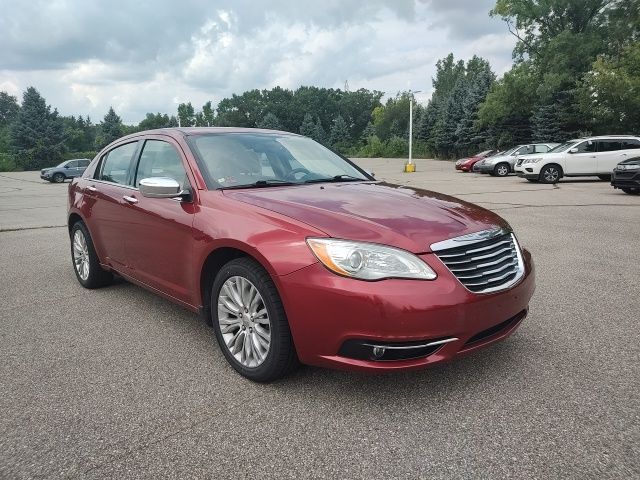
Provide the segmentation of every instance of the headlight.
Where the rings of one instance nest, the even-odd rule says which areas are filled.
[[[532,158],[528,159],[525,159],[523,163],[524,164],[528,164],[537,163],[543,160],[542,158]]]
[[[378,280],[388,278],[400,278],[432,280],[437,277],[436,273],[423,261],[415,255],[403,250],[383,245],[328,238],[308,238],[307,243],[320,262],[331,271],[340,275],[365,280]]]

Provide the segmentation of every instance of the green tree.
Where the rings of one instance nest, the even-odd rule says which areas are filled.
[[[602,134],[619,133],[623,134],[636,133],[640,131],[640,41],[623,49],[619,57],[602,56],[593,63],[592,69],[584,78],[579,88],[580,108],[583,115],[590,120],[590,125],[595,132]]]
[[[212,102],[208,101],[203,105],[202,110],[202,115],[204,126],[215,126],[215,111],[212,106]]]
[[[110,107],[102,122],[99,125],[98,129],[99,133],[96,137],[96,148],[99,150],[106,146],[112,142],[123,136],[124,128],[121,118],[116,113],[112,107]]]
[[[342,150],[350,146],[350,139],[349,128],[345,120],[341,115],[337,115],[334,119],[331,126],[329,138],[330,143],[335,149]]]
[[[180,127],[190,127],[196,125],[196,117],[195,113],[194,108],[190,102],[186,103],[182,103],[178,104],[177,115]]]
[[[306,113],[300,126],[299,132],[302,135],[313,138],[316,130],[315,124],[312,116],[310,113]]]
[[[61,160],[64,149],[63,123],[56,110],[47,105],[45,100],[34,87],[29,87],[24,93],[21,107],[10,128],[10,141],[12,150],[16,157],[19,166],[25,169],[37,169],[47,166],[54,165]]]
[[[316,141],[322,144],[326,144],[327,140],[327,137],[326,132],[319,117],[316,118],[315,132],[314,136],[312,138]]]
[[[282,130],[283,126],[278,118],[275,114],[269,112],[264,116],[258,124],[258,128],[268,129],[275,130]]]

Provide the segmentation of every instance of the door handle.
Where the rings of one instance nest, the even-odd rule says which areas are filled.
[[[95,186],[91,185],[86,188],[86,189],[91,192],[97,192],[98,190]]]
[[[125,196],[122,197],[125,201],[131,204],[135,204],[139,202],[138,201],[135,197],[125,195]]]

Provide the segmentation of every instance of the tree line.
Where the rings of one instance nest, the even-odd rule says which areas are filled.
[[[451,54],[437,61],[431,97],[426,105],[414,104],[413,130],[415,155],[450,159],[487,148],[506,148],[514,144],[536,141],[560,141],[587,134],[640,133],[640,0],[498,0],[490,15],[502,18],[510,32],[517,38],[512,68],[498,79],[487,60],[474,56],[466,62]],[[223,99],[215,107],[210,100],[198,110],[189,102],[180,104],[174,114],[150,113],[136,125],[125,125],[112,107],[97,125],[87,116],[62,116],[31,86],[25,91],[21,102],[6,92],[0,92],[0,170],[35,169],[54,164],[65,158],[88,157],[122,135],[148,129],[181,126],[228,126],[277,129],[303,134],[347,155],[373,157],[402,157],[408,154],[409,102],[415,101],[411,92],[400,92],[383,102],[384,92],[359,88],[355,91],[309,86],[303,86],[293,90],[279,87],[249,91]]]

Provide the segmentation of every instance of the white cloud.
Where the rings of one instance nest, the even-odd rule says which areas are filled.
[[[462,0],[435,1],[329,0],[322,2],[301,2],[293,0],[275,0],[260,3],[261,9],[251,0],[219,0],[215,2],[192,0],[159,3],[115,1],[109,4],[77,0],[39,1],[6,5],[0,21],[0,89],[15,95],[32,85],[39,89],[48,101],[64,114],[89,114],[97,122],[111,104],[126,122],[138,123],[147,111],[175,112],[178,102],[191,101],[197,108],[208,100],[216,102],[226,96],[249,89],[309,85],[342,88],[346,79],[351,89],[367,88],[385,91],[389,96],[408,88],[424,91],[417,98],[423,102],[429,97],[436,61],[451,52],[458,58],[469,59],[474,53],[490,60],[497,73],[502,73],[510,66],[513,43],[501,22],[488,16],[493,0],[466,1]]]

